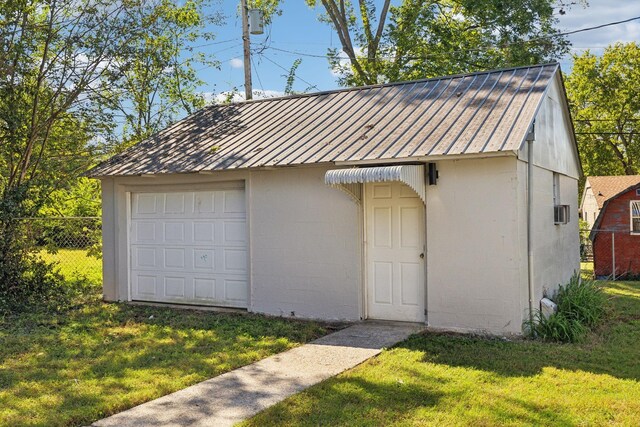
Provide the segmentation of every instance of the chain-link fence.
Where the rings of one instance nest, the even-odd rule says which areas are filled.
[[[26,234],[35,244],[38,249],[38,255],[44,260],[55,264],[60,273],[68,280],[85,279],[95,283],[101,283],[102,267],[101,228],[101,219],[97,217],[38,217],[36,218],[23,218]]]
[[[635,280],[640,279],[640,234],[631,232],[627,229],[581,229],[580,234],[580,250],[582,262],[593,262],[593,273],[596,278],[615,280]]]

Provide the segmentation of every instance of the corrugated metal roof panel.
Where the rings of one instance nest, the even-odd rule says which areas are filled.
[[[545,91],[558,69],[558,64],[546,64],[439,78],[269,99],[208,107],[178,122],[148,139],[99,165],[90,172],[90,176],[127,175],[194,172],[267,166],[278,166],[334,162],[380,161],[418,157],[490,153],[518,150],[530,126]]]

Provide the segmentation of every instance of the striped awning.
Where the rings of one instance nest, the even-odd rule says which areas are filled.
[[[424,165],[399,165],[395,166],[368,167],[345,169],[328,170],[325,175],[325,184],[345,191],[358,201],[361,199],[361,196],[358,184],[362,184],[370,182],[401,182],[407,185],[415,191],[425,204],[426,193],[425,184],[425,170]]]

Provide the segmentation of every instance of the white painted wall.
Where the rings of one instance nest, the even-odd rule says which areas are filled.
[[[572,135],[571,119],[563,100],[564,96],[559,74],[557,74],[550,85],[535,119],[535,132],[536,148],[534,152],[534,164],[543,168],[554,171],[573,178],[578,179],[582,174],[577,150]],[[519,152],[520,160],[527,161],[526,143]]]
[[[534,258],[533,266],[534,278],[534,308],[539,310],[539,302],[543,295],[551,296],[559,284],[566,284],[574,272],[580,270],[579,239],[578,191],[578,180],[582,173],[570,123],[571,119],[563,99],[564,95],[559,73],[546,94],[535,120],[535,140],[533,144],[533,162],[534,166],[533,189],[533,234],[532,239]],[[528,145],[525,143],[519,153],[518,170],[519,194],[522,222],[526,225],[527,173]],[[553,172],[559,173],[560,185],[560,204],[570,205],[570,220],[568,224],[555,225],[553,215]],[[524,316],[528,316],[528,292],[522,294],[522,305],[525,311]]]
[[[553,171],[534,165],[533,204],[533,231],[532,239],[534,259],[533,265],[535,294],[533,299],[535,309],[539,309],[539,302],[545,295],[551,297],[558,285],[567,283],[574,272],[580,270],[580,250],[577,194],[578,190],[578,180],[560,174],[560,204],[568,204],[570,208],[570,221],[566,224],[554,224],[553,199]],[[525,184],[518,186],[526,201],[526,193],[527,163],[518,160],[518,168],[519,182]],[[522,294],[522,305],[525,310],[524,316],[528,316],[528,292]],[[542,145],[541,141],[536,140],[534,150]]]
[[[497,334],[520,333],[522,320],[521,291],[526,289],[526,269],[521,268],[526,260],[526,243],[523,239],[523,230],[526,237],[526,222],[522,223],[518,200],[517,161],[515,157],[504,157],[468,160],[442,161],[437,164],[440,176],[437,185],[427,187],[427,312],[428,324],[434,328],[470,331],[486,331]]]
[[[293,312],[296,317],[351,320],[359,319],[362,313],[361,260],[361,208],[345,194],[324,185],[323,177],[327,167],[307,167],[305,168],[248,171],[227,171],[209,175],[187,174],[150,177],[123,177],[103,179],[103,257],[104,296],[105,300],[129,300],[128,253],[127,231],[128,223],[128,193],[137,191],[190,190],[210,186],[218,182],[245,181],[247,217],[249,223],[250,291],[249,311],[288,316]]]
[[[311,167],[256,171],[251,173],[251,224],[253,292],[251,298],[251,311],[287,316],[294,312],[296,317],[356,320],[361,316],[362,268],[361,254],[362,242],[360,222],[362,214],[361,208],[347,194],[324,185],[325,167]]]
[[[581,203],[581,210],[583,214],[583,219],[589,224],[589,228],[592,229],[599,214],[600,210],[598,206],[597,200],[590,184],[588,178],[587,178],[584,191],[583,196]]]

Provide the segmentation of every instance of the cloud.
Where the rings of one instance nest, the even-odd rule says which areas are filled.
[[[640,15],[640,3],[636,0],[591,0],[586,8],[580,5],[576,5],[567,10],[567,14],[559,17],[559,27],[561,31],[568,31],[586,28],[621,20]],[[614,43],[636,41],[640,33],[640,21],[632,21],[628,23],[616,25],[570,35],[569,39],[572,43],[574,52],[592,48],[598,54],[598,48],[602,48]]]
[[[640,2],[636,0],[588,0],[589,7],[584,7],[580,4],[568,8],[565,15],[558,16],[559,20],[558,28],[562,32],[588,28],[612,22],[624,20],[636,16],[640,16]],[[560,60],[563,71],[570,72],[573,65],[571,54],[581,54],[587,49],[596,55],[601,55],[607,46],[618,42],[624,43],[638,40],[640,33],[640,22],[636,20],[626,23],[569,35],[568,38],[572,45],[570,53]]]
[[[244,65],[244,61],[238,58],[232,58],[229,62],[230,66],[237,69],[242,68]]]

